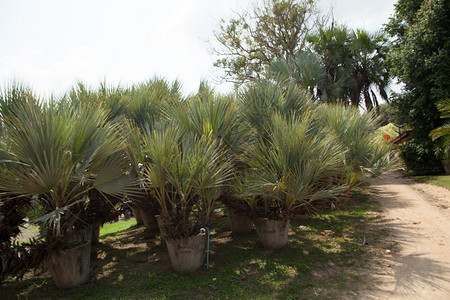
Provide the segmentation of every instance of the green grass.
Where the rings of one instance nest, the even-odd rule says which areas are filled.
[[[107,223],[102,226],[100,230],[100,240],[104,239],[108,236],[112,234],[116,233],[129,228],[136,225],[136,220],[134,219],[129,219],[131,220],[123,221],[124,222]]]
[[[55,287],[52,280],[46,272],[38,274],[28,273],[22,281],[6,280],[3,285],[4,294],[0,291],[0,299],[30,298],[101,299],[146,299],[150,298],[163,299],[211,298],[306,299],[332,299],[351,298],[352,292],[363,280],[367,280],[364,270],[378,248],[374,246],[387,234],[376,226],[380,220],[376,211],[379,207],[365,195],[356,195],[351,205],[344,209],[330,211],[303,221],[292,221],[288,246],[278,251],[266,251],[259,244],[254,233],[243,235],[232,235],[228,229],[228,222],[226,217],[220,215],[211,231],[211,252],[209,269],[204,268],[193,274],[179,274],[172,271],[166,247],[161,241],[160,236],[146,231],[143,227],[136,226],[134,220],[104,225],[101,231],[101,244],[92,248],[90,282],[75,289],[60,290]],[[364,236],[370,245],[363,245]]]
[[[412,176],[411,178],[415,180],[416,181],[423,183],[431,184],[444,187],[448,189],[450,189],[450,175],[441,175],[439,176]]]

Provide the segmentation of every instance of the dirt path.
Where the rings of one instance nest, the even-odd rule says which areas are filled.
[[[369,270],[373,283],[369,289],[360,294],[361,298],[372,299],[450,299],[450,190],[425,184],[419,184],[402,177],[400,173],[390,172],[371,180],[371,188],[380,202],[383,218],[382,226],[386,226],[389,232],[388,243],[393,245],[392,250],[387,249],[380,261],[375,262]]]

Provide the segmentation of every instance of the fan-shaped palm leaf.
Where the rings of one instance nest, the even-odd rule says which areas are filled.
[[[123,152],[124,146],[124,138],[119,135],[121,132],[119,123],[107,122],[108,112],[103,110],[92,104],[80,104],[77,108],[63,107],[29,101],[24,101],[23,105],[14,110],[14,114],[4,119],[5,135],[5,141],[1,146],[2,159],[0,163],[0,189],[10,193],[27,196],[34,195],[42,200],[47,214],[56,209],[71,206],[70,210],[74,216],[84,208],[79,205],[72,205],[87,196],[87,192],[92,189],[97,189],[103,193],[123,196],[128,192],[132,192],[135,184],[127,171],[129,165]],[[68,230],[75,220],[68,218],[63,230]]]
[[[149,162],[145,167],[143,176],[148,188],[155,196],[161,207],[161,214],[169,224],[169,234],[173,237],[190,235],[195,227],[206,226],[209,222],[214,202],[221,194],[223,188],[231,177],[231,165],[222,155],[215,142],[206,136],[199,137],[193,136],[182,136],[179,130],[173,127],[168,127],[164,132],[154,131],[147,136],[146,143],[148,150]],[[191,218],[195,213],[197,217],[193,224]],[[192,210],[195,204],[196,210]]]
[[[364,173],[378,174],[391,166],[394,162],[389,155],[391,148],[381,138],[376,136],[375,132],[378,127],[379,119],[372,112],[368,112],[361,114],[358,109],[351,107],[347,107],[336,105],[325,105],[319,111],[323,122],[323,126],[329,128],[336,139],[336,142],[340,143],[345,152],[345,163],[346,167],[345,172],[348,184],[350,188],[364,181]]]
[[[243,195],[260,197],[265,203],[265,217],[274,218],[289,218],[289,215],[302,206],[316,200],[336,196],[341,190],[334,180],[340,173],[343,161],[340,147],[328,136],[326,132],[315,129],[311,114],[304,114],[300,119],[296,118],[289,120],[278,114],[273,116],[270,129],[271,139],[270,143],[260,142],[247,154],[248,162],[251,168],[245,179],[246,188]],[[250,198],[250,205],[257,204]],[[276,211],[269,212],[270,208],[276,208]]]

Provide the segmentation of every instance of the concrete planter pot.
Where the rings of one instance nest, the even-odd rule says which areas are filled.
[[[228,212],[230,227],[232,232],[240,234],[244,233],[248,233],[252,231],[253,229],[253,224],[251,218],[245,215],[240,214],[232,209],[229,209]]]
[[[207,236],[204,232],[195,236],[191,236],[183,238],[171,239],[166,239],[166,243],[168,250],[171,262],[173,269],[177,272],[193,272],[197,270],[203,266],[206,255],[207,240]]]
[[[142,209],[140,211],[143,222],[147,230],[151,231],[152,232],[159,230],[157,221],[154,215],[145,213]]]
[[[124,220],[129,220],[131,217],[131,211],[129,209],[125,209],[123,212]]]
[[[137,225],[144,225],[143,220],[141,215],[141,211],[140,208],[136,207],[132,207],[132,211],[137,223]]]
[[[91,241],[92,245],[98,245],[99,243],[99,239],[101,224],[99,222],[95,222],[97,223],[92,224],[92,237]]]
[[[165,241],[168,237],[168,230],[167,225],[166,223],[161,215],[156,215],[155,217],[157,221],[158,226],[161,234],[162,240],[163,241]]]
[[[267,249],[279,249],[285,246],[288,242],[288,235],[290,220],[270,220],[265,218],[263,219],[255,219],[254,224],[257,232],[258,238],[263,247]]]
[[[441,162],[444,168],[446,174],[450,174],[450,160],[442,160]]]
[[[87,282],[89,278],[90,259],[91,247],[91,242],[86,242],[73,248],[62,250],[50,250],[46,259],[46,263],[48,270],[51,275],[56,286],[60,288],[73,288]]]

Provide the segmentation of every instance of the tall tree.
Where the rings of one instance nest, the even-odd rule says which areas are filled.
[[[435,146],[428,134],[434,128],[443,124],[436,106],[437,101],[450,97],[450,78],[448,74],[450,63],[450,2],[445,0],[399,0],[395,7],[395,13],[386,26],[387,31],[393,39],[392,48],[388,57],[391,69],[393,75],[398,77],[400,81],[404,83],[404,91],[393,99],[399,115],[399,122],[406,124],[412,129],[412,138],[402,147],[402,154],[409,169],[419,173],[430,173],[443,170],[434,154]]]
[[[352,55],[349,46],[351,42],[351,33],[346,27],[335,27],[333,26],[329,28],[320,28],[317,33],[308,36],[308,41],[310,42],[312,51],[318,55],[324,70],[325,76],[322,88],[318,87],[318,94],[323,102],[347,102],[349,90],[354,84],[351,78],[351,70],[353,66]],[[303,66],[297,66],[301,68]]]
[[[221,20],[219,30],[215,32],[215,38],[220,45],[214,48],[214,53],[219,56],[214,65],[225,70],[222,80],[239,84],[261,78],[265,73],[266,68],[273,60],[283,58],[287,59],[304,49],[307,36],[316,24],[325,22],[319,19],[319,14],[313,0],[261,0],[250,12],[236,13],[236,17],[229,20]]]
[[[371,34],[363,30],[357,30],[351,31],[344,27],[333,27],[320,30],[316,33],[308,37],[310,51],[304,51],[296,54],[294,58],[289,60],[283,59],[271,63],[271,70],[282,77],[287,78],[310,91],[314,99],[324,102],[338,102],[360,106],[362,101],[368,110],[378,106],[378,94],[387,101],[387,95],[386,91],[389,81],[388,71],[384,64],[387,49],[385,37],[381,34]]]
[[[358,30],[353,31],[349,45],[352,63],[350,71],[350,76],[353,82],[350,91],[350,102],[357,107],[363,99],[366,108],[370,110],[374,107],[378,107],[379,103],[377,93],[384,100],[388,101],[387,90],[390,80],[390,75],[384,63],[387,51],[386,40],[383,34],[371,34],[363,30]]]

